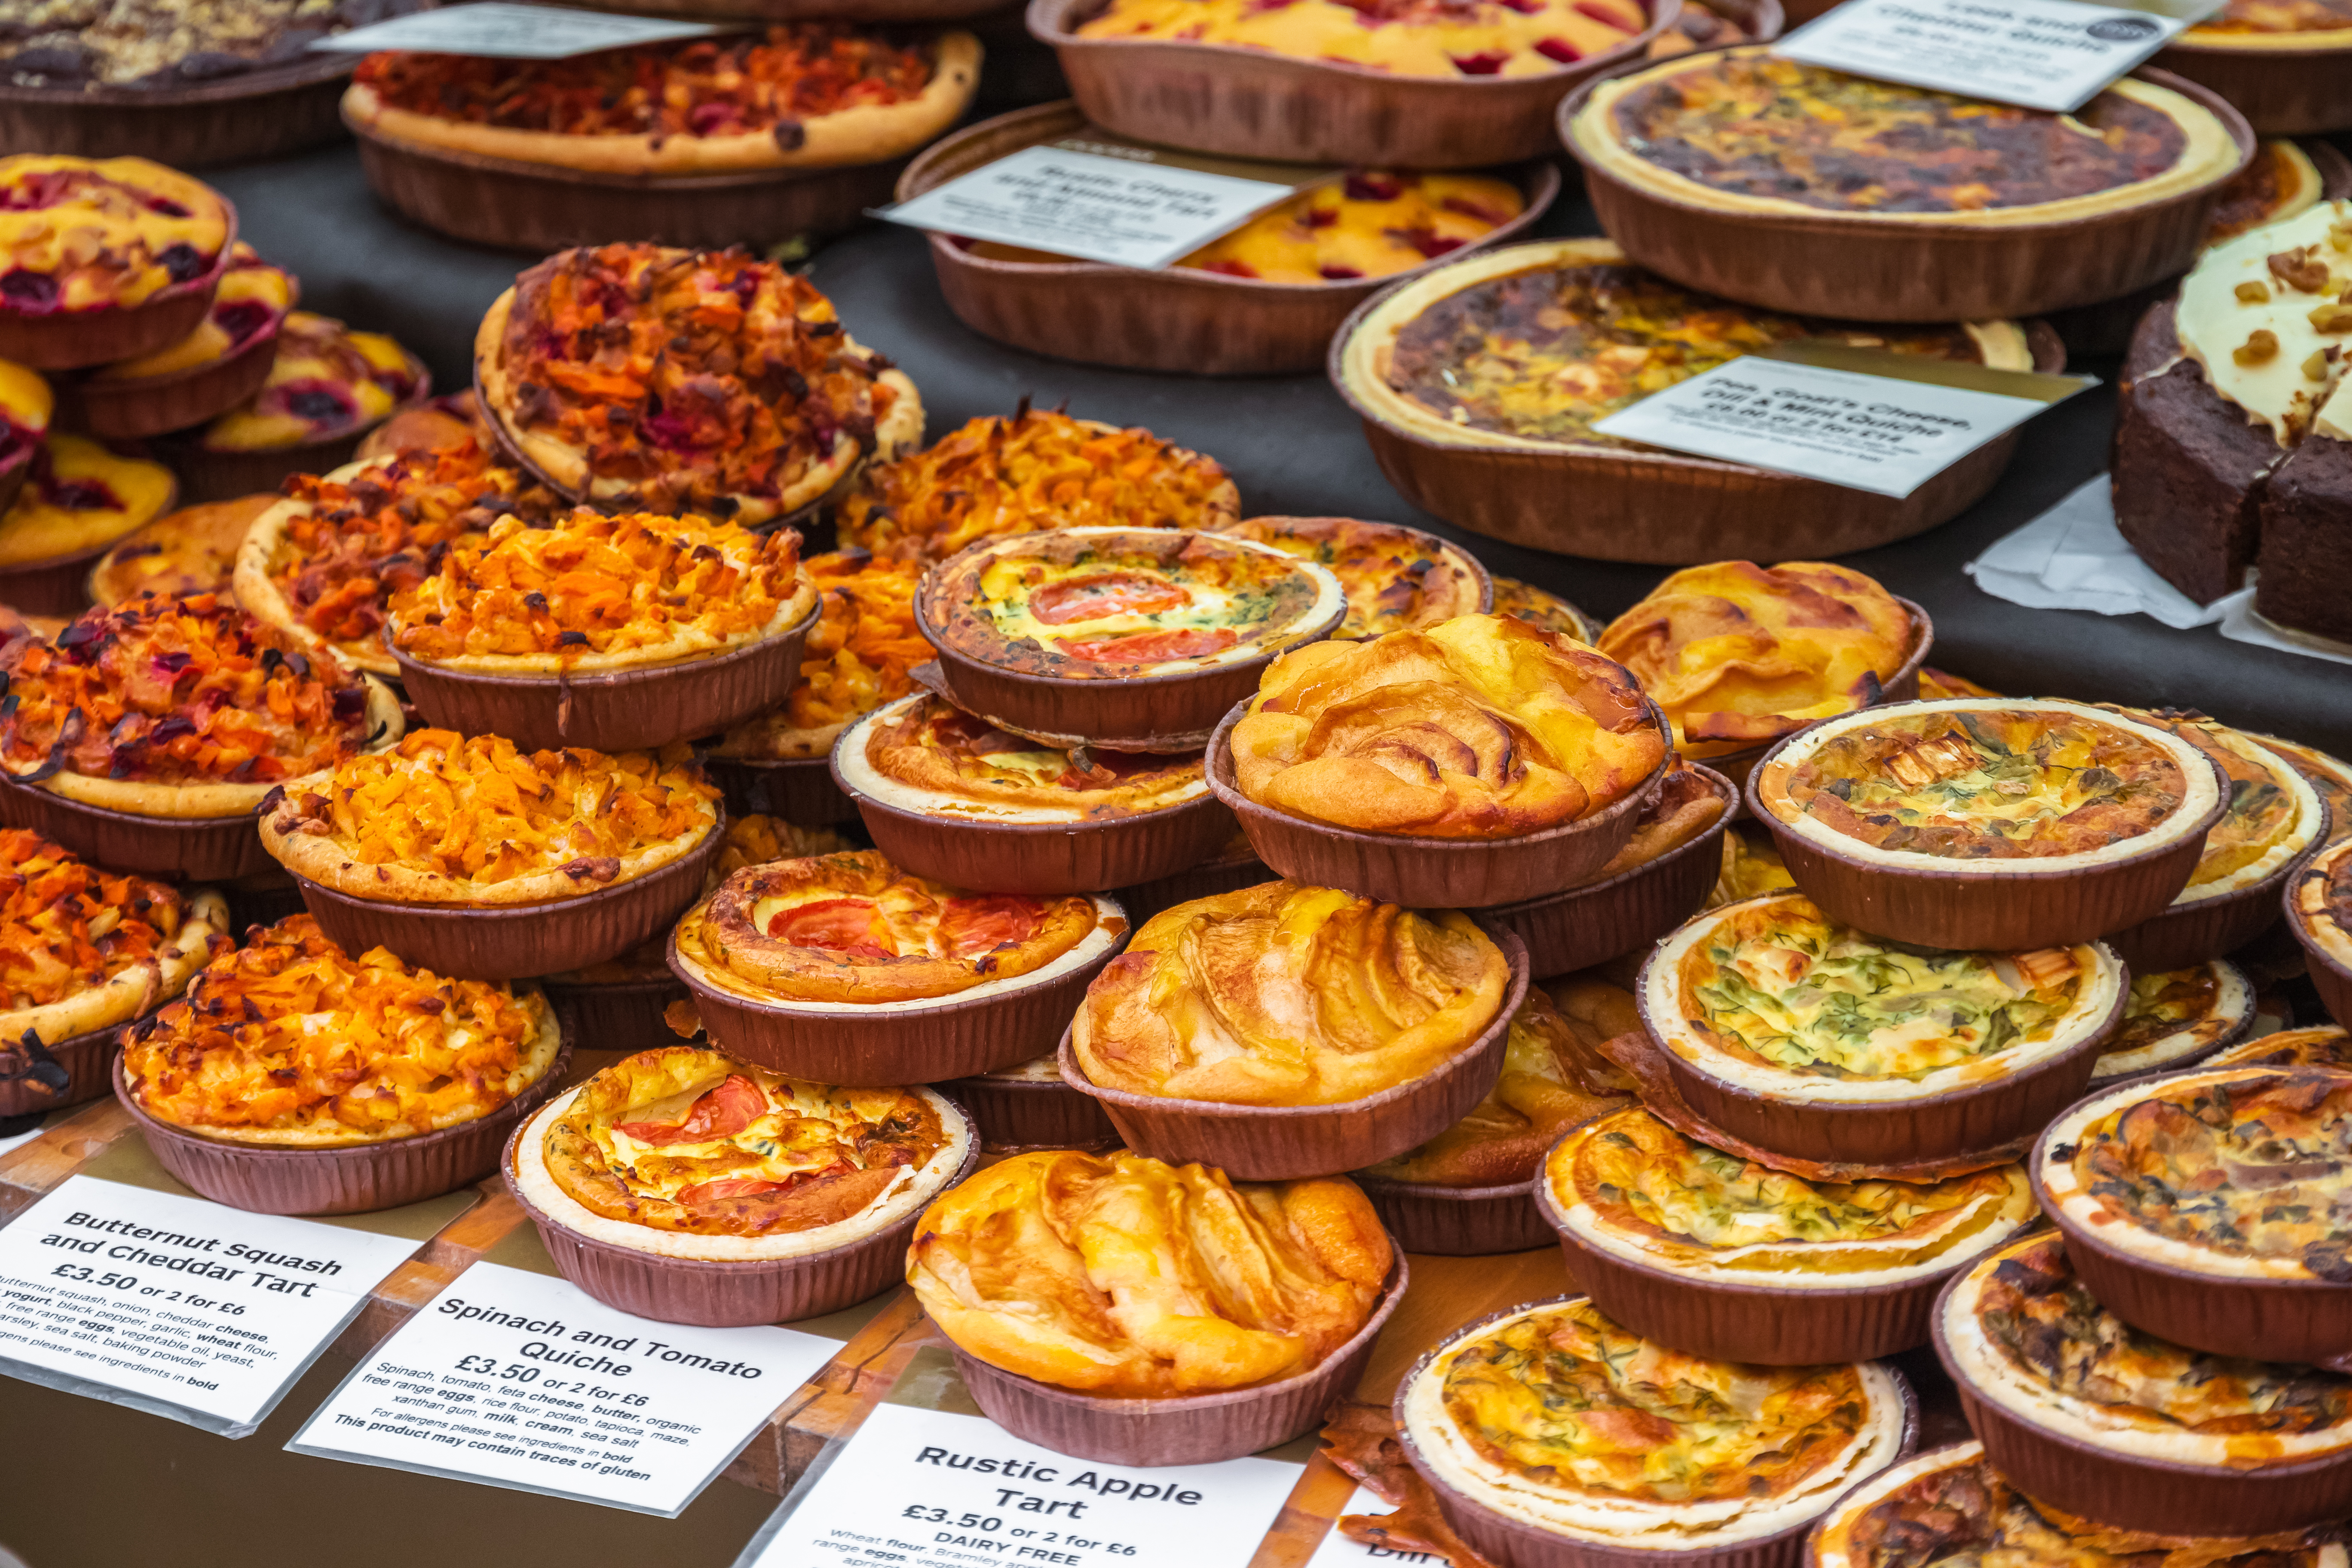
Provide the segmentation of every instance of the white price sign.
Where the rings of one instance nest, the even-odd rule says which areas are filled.
[[[675,1518],[722,1470],[758,1426],[831,1357],[836,1346],[814,1335],[775,1327],[707,1329],[648,1321],[607,1308],[561,1279],[480,1261],[470,1268],[362,1363],[288,1445],[289,1451],[406,1469]]]
[[[1777,54],[1859,75],[2045,110],[2072,111],[2144,61],[2196,21],[2220,8],[2223,0],[2158,0],[2148,6],[2116,6],[2065,0],[1846,0],[1775,46]]]
[[[560,59],[619,47],[713,34],[726,29],[709,24],[488,1],[417,12],[320,38],[310,44],[313,50],[337,52],[432,52],[499,58]]]
[[[247,1213],[197,1199],[76,1174],[0,1231],[0,1372],[164,1415],[231,1436],[248,1436],[364,1302],[369,1291],[418,1247],[418,1241],[289,1217]]]

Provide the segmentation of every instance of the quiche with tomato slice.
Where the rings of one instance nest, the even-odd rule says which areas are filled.
[[[866,163],[907,155],[940,136],[960,118],[976,88],[982,50],[971,33],[950,31],[905,43],[890,33],[831,21],[772,24],[762,30],[608,49],[553,61],[415,53],[374,54],[362,59],[343,99],[344,120],[363,135],[433,151],[609,174],[694,175]]]
[[[1252,49],[1404,76],[1450,78],[1537,76],[1626,47],[1649,26],[1649,17],[1635,0],[1373,0],[1349,5],[1339,0],[1285,0],[1273,5],[1249,0],[1112,0],[1075,30],[1081,38],[1169,39]]]

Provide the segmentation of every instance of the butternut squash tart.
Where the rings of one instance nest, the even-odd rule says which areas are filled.
[[[171,884],[101,870],[29,829],[0,829],[0,1041],[47,1045],[121,1024],[178,996],[199,969],[234,946],[226,901],[209,889],[184,892]]]
[[[922,570],[919,563],[876,558],[865,550],[856,548],[810,556],[803,565],[820,602],[820,618],[803,646],[798,679],[783,704],[727,731],[711,752],[718,757],[761,761],[781,761],[823,756],[848,724],[912,691],[911,668],[932,658],[932,650],[916,629],[914,602]]]

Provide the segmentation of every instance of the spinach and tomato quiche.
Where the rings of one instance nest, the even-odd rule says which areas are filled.
[[[1451,78],[1538,75],[1626,47],[1648,26],[1648,17],[1635,0],[1366,0],[1360,5],[1330,0],[1114,0],[1076,29],[1076,37],[1097,39],[1165,39],[1250,49],[1404,76]]]
[[[1601,171],[1648,194],[1721,213],[1771,214],[1956,228],[1998,227],[2076,219],[2169,199],[2225,180],[2236,172],[2240,149],[2221,118],[2179,91],[2126,77],[2069,115],[2028,110],[1858,77],[1783,58],[1763,45],[1656,65],[1611,80],[1593,90],[1567,129],[1571,146]]]
[[[1326,566],[1338,576],[1347,598],[1348,613],[1332,637],[1350,640],[1437,624],[1458,616],[1486,613],[1491,597],[1490,584],[1483,567],[1462,548],[1420,531],[1396,525],[1346,518],[1265,516],[1217,525],[1214,531],[1263,543]]]
[[[1447,1521],[1489,1560],[1526,1562],[1528,1534],[1613,1552],[1703,1553],[1797,1537],[1850,1486],[1896,1460],[1906,1442],[1907,1394],[1892,1372],[1877,1362],[1769,1368],[1699,1358],[1643,1338],[1612,1320],[1587,1298],[1567,1298],[1510,1310],[1453,1334],[1409,1373],[1394,1402],[1399,1435],[1412,1465],[1433,1488]]]
[[[1195,802],[1209,793],[1201,756],[1130,752],[1090,746],[1064,748],[1009,732],[926,692],[887,705],[857,727],[834,759],[841,777],[858,795],[903,811],[973,823],[1024,824],[1097,822]]]
[[[2215,959],[2203,963],[2132,976],[2123,1020],[2104,1046],[2092,1075],[2095,1081],[2185,1068],[2235,1040],[2252,1026],[2255,1014],[2255,994],[2243,972],[2226,960]]]
[[[610,174],[640,175],[708,174],[872,163],[909,153],[945,132],[967,107],[977,80],[982,47],[971,34],[954,31],[905,43],[884,32],[828,22],[773,24],[761,30],[610,49],[559,60],[511,59],[417,53],[373,54],[362,60],[342,104],[345,120],[363,134],[434,151]]]

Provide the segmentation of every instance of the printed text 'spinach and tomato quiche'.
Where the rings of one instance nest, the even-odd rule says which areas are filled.
[[[820,602],[820,618],[803,645],[798,679],[782,704],[728,730],[712,750],[716,757],[756,761],[785,761],[824,756],[847,726],[912,691],[910,670],[934,656],[916,629],[914,602],[922,570],[919,562],[877,559],[863,550],[852,549],[809,557],[803,564]]]
[[[1221,464],[1138,428],[1121,428],[1025,406],[1013,416],[979,416],[922,450],[865,468],[835,512],[840,543],[866,549],[880,556],[941,562],[983,538],[1059,528],[1107,526],[1211,529],[1238,517],[1238,491]]]
[[[168,467],[125,454],[139,449],[133,445],[120,453],[85,437],[52,433],[34,455],[22,489],[0,518],[0,572],[96,554],[168,511],[177,495],[177,484]]]
[[[931,695],[919,693],[886,706],[856,728],[835,759],[841,776],[859,795],[894,808],[952,820],[985,824],[1095,823],[1195,802],[1209,792],[1200,756],[1125,752],[1090,747],[1064,749],[1007,732]]]
[[[1959,229],[2038,225],[2088,217],[2180,196],[2233,174],[2240,153],[2229,129],[2215,113],[2171,89],[2126,77],[2070,115],[2027,110],[1853,76],[1781,58],[1763,45],[1658,65],[1604,82],[1590,93],[1567,132],[1579,156],[1637,190],[1717,213],[1851,219]]]
[[[1095,980],[1069,1031],[1077,1066],[1098,1087],[1140,1095],[1263,1107],[1332,1105],[1360,1100],[1421,1078],[1458,1056],[1495,1025],[1511,985],[1510,966],[1501,949],[1460,911],[1415,912],[1332,889],[1272,882],[1176,906],[1152,918]]]
[[[366,135],[435,151],[607,174],[694,175],[866,163],[906,155],[946,132],[967,106],[976,84],[982,47],[971,34],[955,31],[905,46],[882,34],[833,23],[798,23],[747,33],[609,49],[561,60],[499,59],[430,54],[375,54],[362,59],[342,104],[346,121]]]
[[[23,153],[0,159],[0,324],[9,317],[40,318],[131,311],[217,273],[235,237],[234,215],[216,193],[191,177],[142,158],[90,159],[58,154]],[[85,363],[68,355],[59,364]]]
[[[922,1216],[908,1258],[908,1279],[934,1322],[957,1346],[988,1365],[1045,1384],[1109,1398],[1168,1398],[1255,1387],[1303,1374],[1345,1346],[1369,1321],[1392,1263],[1391,1247],[1361,1192],[1342,1178],[1244,1184],[1202,1164],[1177,1166],[1126,1152],[1099,1156],[1063,1150],[1016,1155],[978,1173],[940,1197]]]
[[[2204,848],[2188,885],[2173,902],[2176,909],[2244,891],[2284,872],[2320,839],[2329,816],[2320,794],[2301,771],[2261,742],[2194,712],[2171,710],[2147,710],[2117,708],[2126,716],[2189,742],[2221,768],[2225,777],[2223,815],[2206,835]]]
[[[423,583],[452,544],[509,514],[541,521],[559,508],[553,493],[482,444],[468,440],[452,447],[405,452],[376,461],[347,465],[323,476],[299,475],[243,537],[234,554],[236,596],[256,616],[372,672],[396,677],[399,667],[383,643],[386,605],[394,592]]]
[[[253,619],[220,595],[203,595],[184,598],[145,598],[86,612],[50,642],[36,639],[10,644],[5,652],[10,700],[0,719],[0,764],[16,785],[40,788],[70,802],[163,820],[215,818],[251,814],[274,788],[315,788],[335,769],[396,742],[402,731],[398,705],[389,689],[325,656],[306,655],[291,638]]]
[[[1248,800],[1298,816],[1359,831],[1457,839],[1523,836],[1573,823],[1604,810],[1646,784],[1667,756],[1668,745],[1631,673],[1591,649],[1513,617],[1468,614],[1425,630],[1395,632],[1369,641],[1310,643],[1275,662],[1231,736],[1236,784]]]
[[[920,439],[922,407],[912,381],[849,337],[829,300],[803,279],[740,251],[700,252],[640,244],[565,250],[529,269],[489,309],[476,337],[477,380],[484,411],[523,460],[559,489],[581,500],[669,511],[693,510],[752,526],[789,514],[822,499],[870,456],[885,460]]]
[[[590,1238],[665,1258],[709,1262],[742,1262],[805,1257],[855,1242],[913,1219],[957,1173],[971,1146],[970,1124],[951,1102],[926,1088],[840,1088],[789,1078],[712,1050],[679,1046],[642,1052],[614,1064],[540,1110],[517,1142],[513,1174],[522,1196],[559,1225]]]
[[[205,452],[227,455],[279,453],[353,437],[426,396],[431,377],[421,361],[388,335],[349,329],[340,321],[298,310],[287,315],[278,335],[274,361],[263,386],[244,404],[220,416],[204,429],[196,444]]]
[[[1724,562],[1676,571],[1605,630],[1595,646],[1631,670],[1672,723],[1677,751],[1702,761],[1769,742],[1816,720],[1874,704],[1912,653],[1918,636],[1908,611],[1875,581],[1850,569],[1822,563],[1789,563],[1768,568],[1747,562]]]
[[[2184,1068],[2236,1038],[2252,1025],[2255,1012],[2255,994],[2242,972],[2227,961],[2216,959],[2201,964],[2132,976],[2124,1019],[2107,1041],[2094,1068],[2093,1081]]]
[[[1697,1358],[1643,1339],[1607,1318],[1588,1298],[1568,1298],[1513,1310],[1453,1334],[1410,1373],[1394,1400],[1398,1432],[1414,1468],[1433,1487],[1445,1519],[1482,1554],[1497,1561],[1542,1548],[1513,1545],[1529,1536],[1617,1552],[1695,1553],[1733,1549],[1803,1530],[1848,1487],[1895,1460],[1906,1438],[1907,1395],[1893,1373],[1877,1362],[1773,1369]]]
[[[344,762],[326,779],[289,787],[261,824],[264,846],[289,871],[355,900],[449,907],[505,907],[543,904],[595,893],[646,876],[694,853],[719,827],[719,793],[679,756],[581,751],[523,752],[505,739],[428,729],[411,732],[392,749]]]
[[[1114,0],[1075,30],[1077,37],[1095,39],[1161,39],[1245,48],[1402,76],[1452,78],[1540,75],[1625,47],[1648,26],[1648,17],[1634,0],[1470,0],[1461,5],[1435,5],[1422,0],[1382,0],[1359,6],[1335,0],[1296,0],[1271,5],[1245,0]]]
[[[414,969],[383,948],[349,955],[326,938],[308,915],[295,915],[255,934],[247,947],[219,956],[195,978],[186,995],[126,1034],[122,1071],[134,1106],[181,1131],[227,1142],[311,1149],[386,1142],[439,1131],[493,1114],[547,1075],[562,1045],[560,1022],[538,992]]]
[[[1491,613],[1515,616],[1545,630],[1559,633],[1582,642],[1595,642],[1601,632],[1601,623],[1567,600],[1519,580],[1498,576],[1493,578],[1494,593]]]
[[[1825,337],[1862,346],[2000,369],[2031,370],[2034,360],[2022,328],[2008,321],[1947,326],[1855,326],[1782,315],[1688,290],[1629,264],[1618,246],[1604,239],[1515,245],[1457,261],[1400,288],[1364,317],[1340,348],[1339,373],[1344,389],[1372,416],[1409,436],[1458,445],[1534,451],[1577,447],[1631,452],[1641,448],[1591,430],[1592,424],[1686,378],[1783,341]]]
[[[161,597],[231,593],[235,561],[252,523],[279,502],[278,495],[263,493],[229,500],[205,503],[173,511],[124,537],[94,564],[87,585],[92,602],[101,605],[116,605],[147,593]]]
[[[2352,5],[2344,0],[2230,0],[2216,13],[2204,18],[2182,34],[2177,41],[2184,45],[2240,50],[2257,55],[2266,49],[2352,48]]]
[[[96,388],[185,375],[253,351],[273,339],[299,296],[299,284],[290,273],[263,261],[248,245],[235,243],[205,320],[184,339],[146,354],[105,366],[90,374],[89,382]]]
[[[1356,639],[1429,626],[1461,615],[1485,613],[1491,595],[1483,567],[1459,547],[1416,530],[1351,519],[1267,516],[1218,525],[1213,531],[1260,542],[1326,566],[1338,577],[1347,598],[1348,611],[1333,637]]]

